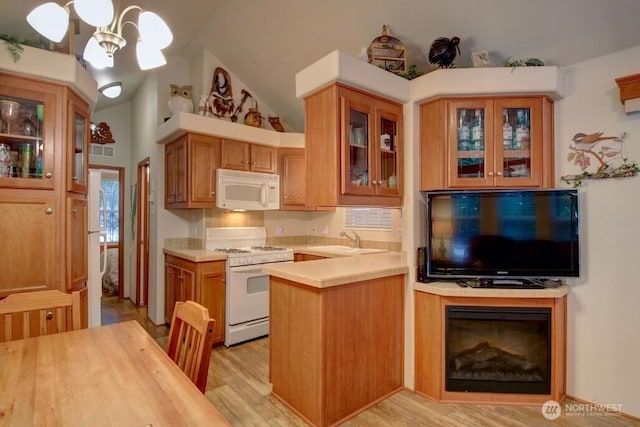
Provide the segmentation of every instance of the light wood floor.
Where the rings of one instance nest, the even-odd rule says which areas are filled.
[[[367,427],[394,426],[437,426],[458,427],[481,426],[516,426],[520,427],[541,426],[568,427],[599,426],[640,426],[638,421],[612,414],[575,412],[566,415],[563,407],[563,413],[558,419],[551,421],[542,417],[540,406],[513,406],[450,404],[433,402],[407,389],[397,393],[342,424],[346,427],[357,426]],[[305,422],[270,394],[271,387],[268,381],[268,361],[269,339],[266,337],[231,347],[219,346],[212,351],[206,396],[219,411],[235,426],[307,426]],[[115,297],[103,298],[102,323],[106,324],[129,320],[136,320],[164,347],[169,329],[165,326],[155,326],[147,317],[146,308],[137,308],[128,300],[119,300]],[[578,402],[568,400],[564,403],[574,404]]]

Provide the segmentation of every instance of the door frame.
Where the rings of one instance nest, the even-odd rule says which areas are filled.
[[[118,247],[118,298],[123,300],[125,287],[124,274],[124,244],[125,240],[124,231],[124,213],[125,195],[124,190],[125,182],[125,167],[101,165],[95,164],[89,164],[89,169],[102,170],[112,170],[118,172],[119,190],[119,233],[118,240],[119,238]],[[105,255],[105,261],[106,259],[106,253]]]
[[[137,163],[137,188],[136,233],[136,285],[135,302],[137,306],[148,306],[149,284],[149,197],[150,175],[150,158],[148,157]]]

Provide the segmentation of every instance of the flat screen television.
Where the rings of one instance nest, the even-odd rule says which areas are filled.
[[[459,190],[424,192],[427,209],[427,247],[425,253],[426,280],[486,279],[498,282],[502,279],[515,279],[532,282],[569,277],[578,277],[580,273],[579,262],[578,193],[577,189],[546,189],[542,190]]]

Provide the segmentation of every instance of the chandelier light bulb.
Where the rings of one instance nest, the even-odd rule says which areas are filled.
[[[113,21],[114,15],[114,9],[111,0],[74,0],[74,8],[78,16],[89,25],[97,27],[106,27]]]
[[[56,43],[61,41],[67,33],[69,18],[69,10],[53,2],[47,2],[33,9],[27,16],[27,22],[39,33],[48,39]]]
[[[70,0],[64,7],[52,1],[44,3],[31,11],[27,17],[27,21],[38,33],[55,42],[60,42],[67,33],[70,15],[69,5],[74,3],[74,9],[79,18],[84,22],[95,27],[95,31],[87,43],[83,52],[84,59],[97,69],[101,69],[114,66],[114,54],[125,47],[127,43],[122,33],[123,26],[129,24],[137,29],[139,36],[136,51],[139,66],[143,70],[159,67],[167,63],[161,50],[171,44],[173,40],[173,34],[164,20],[154,12],[143,10],[140,6],[131,5],[116,13],[112,0]],[[129,13],[138,13],[138,24],[131,20],[125,20],[125,16]]]
[[[148,44],[141,40],[138,40],[136,47],[136,54],[139,66],[141,70],[146,70],[156,68],[166,64],[166,60],[160,49]]]
[[[109,67],[113,67],[114,63],[113,56],[109,56],[105,50],[98,42],[94,36],[92,36],[87,43],[84,50],[83,54],[83,58],[90,63],[94,68],[99,69],[103,69]]]
[[[170,45],[173,39],[172,33],[168,26],[162,18],[154,12],[148,11],[142,11],[139,15],[138,28],[141,38],[150,45],[152,45],[158,49],[162,49]]]

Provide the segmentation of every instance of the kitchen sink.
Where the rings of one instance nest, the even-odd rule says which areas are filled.
[[[374,253],[389,252],[385,249],[363,248],[356,248],[348,246],[338,245],[327,245],[323,246],[312,246],[307,249],[320,251],[325,252],[352,255],[370,254]]]

